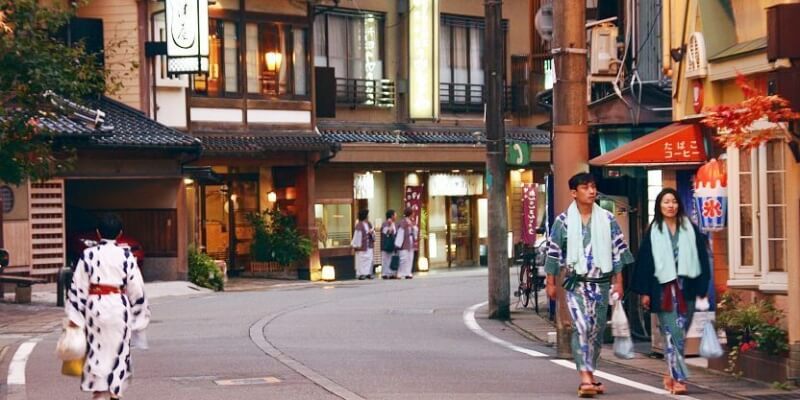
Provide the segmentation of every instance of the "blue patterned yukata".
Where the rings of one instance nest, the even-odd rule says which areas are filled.
[[[595,264],[592,252],[591,235],[591,220],[582,227],[583,244],[587,263],[587,274],[581,277],[606,281],[604,282],[591,282],[579,281],[573,290],[566,290],[566,300],[573,326],[571,344],[573,356],[578,371],[591,372],[595,371],[603,339],[604,330],[606,325],[610,285],[610,278],[621,271],[624,265],[632,263],[633,259],[618,223],[611,213],[604,212],[603,218],[608,218],[610,222],[613,271],[605,275],[599,266]],[[545,265],[546,274],[557,276],[563,270],[572,269],[567,264],[567,213],[562,213],[556,219],[551,229]]]

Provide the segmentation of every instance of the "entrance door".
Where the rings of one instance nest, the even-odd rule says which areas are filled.
[[[476,264],[474,257],[473,230],[473,201],[470,197],[464,196],[448,197],[448,226],[449,230],[448,241],[448,259],[450,266],[471,266]]]

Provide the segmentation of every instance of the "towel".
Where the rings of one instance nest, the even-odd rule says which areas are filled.
[[[661,230],[655,223],[651,226],[650,236],[655,274],[660,284],[671,282],[679,276],[694,278],[700,275],[701,269],[696,243],[695,232],[688,218],[683,217],[676,233],[678,237],[678,254],[677,267],[669,231],[667,227],[662,224]]]
[[[590,220],[591,244],[591,250],[594,264],[598,266],[604,274],[613,270],[612,257],[612,248],[610,220],[606,211],[597,204],[593,204],[592,215]],[[578,275],[586,275],[588,271],[586,253],[583,243],[582,224],[581,215],[574,200],[567,210],[567,264],[571,266]]]

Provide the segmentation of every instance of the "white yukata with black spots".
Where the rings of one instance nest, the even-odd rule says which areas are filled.
[[[84,328],[88,343],[86,359],[81,380],[81,390],[91,392],[100,392],[109,391],[115,397],[120,397],[127,387],[128,380],[131,376],[130,341],[133,331],[140,331],[146,328],[150,319],[150,311],[144,292],[143,280],[135,258],[127,245],[118,244],[112,240],[102,240],[99,245],[91,247],[85,250],[75,269],[72,284],[68,295],[69,303],[66,308],[67,317],[78,326]],[[121,287],[124,292],[99,295],[89,295],[90,284]]]

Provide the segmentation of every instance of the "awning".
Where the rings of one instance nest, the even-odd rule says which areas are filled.
[[[707,161],[702,134],[699,126],[695,124],[674,123],[646,135],[590,160],[589,164],[593,166],[654,166],[697,165]]]

